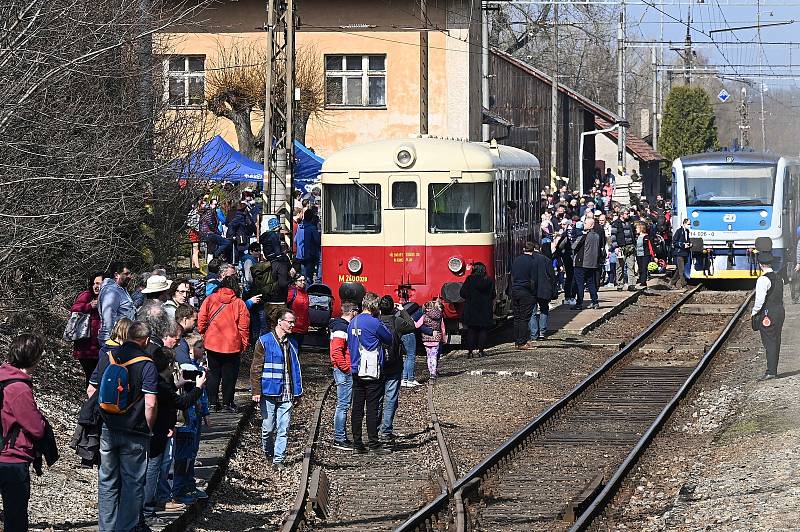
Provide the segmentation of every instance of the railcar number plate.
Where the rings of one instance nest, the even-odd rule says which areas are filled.
[[[715,231],[691,231],[690,234],[691,237],[705,238],[710,237],[714,237],[715,235]]]

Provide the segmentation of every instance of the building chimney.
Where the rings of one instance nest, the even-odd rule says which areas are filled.
[[[640,137],[644,138],[651,134],[650,117],[650,110],[645,108],[640,110]]]

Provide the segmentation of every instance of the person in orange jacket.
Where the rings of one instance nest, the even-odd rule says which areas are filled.
[[[249,346],[249,335],[250,317],[246,304],[240,297],[240,287],[236,276],[228,276],[221,280],[220,288],[204,300],[199,311],[197,329],[203,336],[209,364],[208,387],[209,402],[216,413],[223,409],[232,413],[238,412],[234,402],[234,393],[242,354]],[[219,401],[220,382],[222,386],[222,407]]]

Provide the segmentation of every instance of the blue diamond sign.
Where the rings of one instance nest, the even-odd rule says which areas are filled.
[[[718,93],[717,97],[720,102],[723,103],[727,102],[730,98],[730,94],[724,89],[723,89]]]

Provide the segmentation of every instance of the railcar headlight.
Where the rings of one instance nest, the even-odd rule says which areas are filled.
[[[699,211],[695,211],[697,210],[693,211],[692,211],[691,215],[694,219],[695,218],[699,217]]]
[[[395,162],[399,167],[403,168],[407,168],[413,165],[415,161],[415,152],[413,148],[409,146],[402,146],[397,152],[395,156]]]
[[[767,218],[769,213],[765,210],[761,210],[760,213],[759,213],[762,218]]]
[[[460,258],[456,257],[451,257],[448,262],[448,268],[451,272],[455,274],[461,272],[464,266],[463,262]]]
[[[348,261],[347,266],[349,272],[354,275],[358,273],[362,270],[363,265],[361,260],[357,257],[353,257]]]

